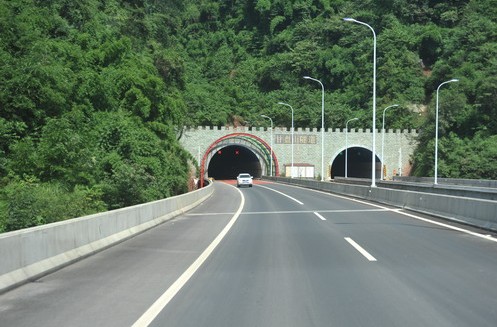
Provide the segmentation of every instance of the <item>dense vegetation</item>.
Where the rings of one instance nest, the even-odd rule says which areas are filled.
[[[190,158],[177,142],[183,125],[268,124],[259,115],[268,115],[280,126],[290,126],[290,113],[287,107],[277,105],[278,100],[290,103],[295,109],[295,126],[300,127],[321,127],[321,87],[316,83],[302,78],[306,75],[321,80],[325,87],[325,124],[327,128],[343,128],[347,119],[358,117],[357,127],[371,127],[372,85],[372,32],[364,26],[342,21],[342,17],[352,17],[372,25],[377,35],[377,105],[379,118],[382,109],[394,103],[401,105],[387,112],[387,128],[415,128],[420,130],[420,146],[413,159],[415,175],[432,175],[433,165],[435,92],[440,82],[459,77],[460,82],[444,86],[440,91],[440,141],[439,174],[444,177],[497,178],[497,0],[376,0],[245,0],[241,1],[185,0],[0,0],[0,185],[0,231],[16,229],[152,200],[184,192],[187,188]]]

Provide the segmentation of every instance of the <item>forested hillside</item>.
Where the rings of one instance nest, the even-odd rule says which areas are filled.
[[[246,0],[242,1],[182,0],[0,0],[0,230],[11,230],[158,199],[186,191],[192,159],[177,143],[182,126],[241,124],[268,125],[259,115],[268,115],[280,126],[290,126],[290,111],[276,102],[283,101],[295,107],[295,127],[321,127],[321,86],[302,77],[307,75],[322,81],[325,88],[325,128],[343,128],[347,119],[358,117],[357,127],[371,128],[372,109],[372,33],[367,27],[342,20],[350,16],[371,25],[377,34],[377,128],[381,123],[381,110],[395,102],[401,105],[387,112],[386,128],[417,128],[420,132],[420,147],[413,158],[414,174],[422,176],[433,176],[435,97],[438,84],[456,77],[460,82],[444,86],[440,91],[440,117],[439,172],[440,177],[497,178],[497,0],[412,1],[402,0]]]

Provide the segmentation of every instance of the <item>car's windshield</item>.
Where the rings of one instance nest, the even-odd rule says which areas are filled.
[[[248,174],[240,174],[239,177],[242,178],[249,178],[252,177]]]

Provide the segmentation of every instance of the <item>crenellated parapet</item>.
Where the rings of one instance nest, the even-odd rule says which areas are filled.
[[[239,126],[238,126],[199,126],[195,127],[185,127],[185,132],[212,131],[230,133],[240,133],[263,132],[269,131],[270,127]],[[419,132],[415,129],[385,129],[385,134],[400,134],[417,136]],[[294,133],[321,133],[321,128],[305,128],[299,127],[295,129]],[[348,133],[363,134],[371,134],[371,128],[349,128]],[[347,132],[345,128],[339,128],[331,129],[325,128],[325,134],[343,133]],[[273,128],[273,132],[286,132],[291,133],[291,127],[285,127],[277,126]],[[382,133],[382,129],[377,129],[377,133]]]

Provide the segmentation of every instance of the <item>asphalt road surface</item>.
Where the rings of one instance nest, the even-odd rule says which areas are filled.
[[[403,326],[493,326],[497,326],[497,241],[482,231],[469,231],[395,209],[310,190],[272,183],[257,183],[251,188],[240,189],[222,182],[216,182],[214,195],[195,209],[173,220],[56,272],[0,296],[0,326],[137,326],[211,326],[215,327],[272,326]]]

